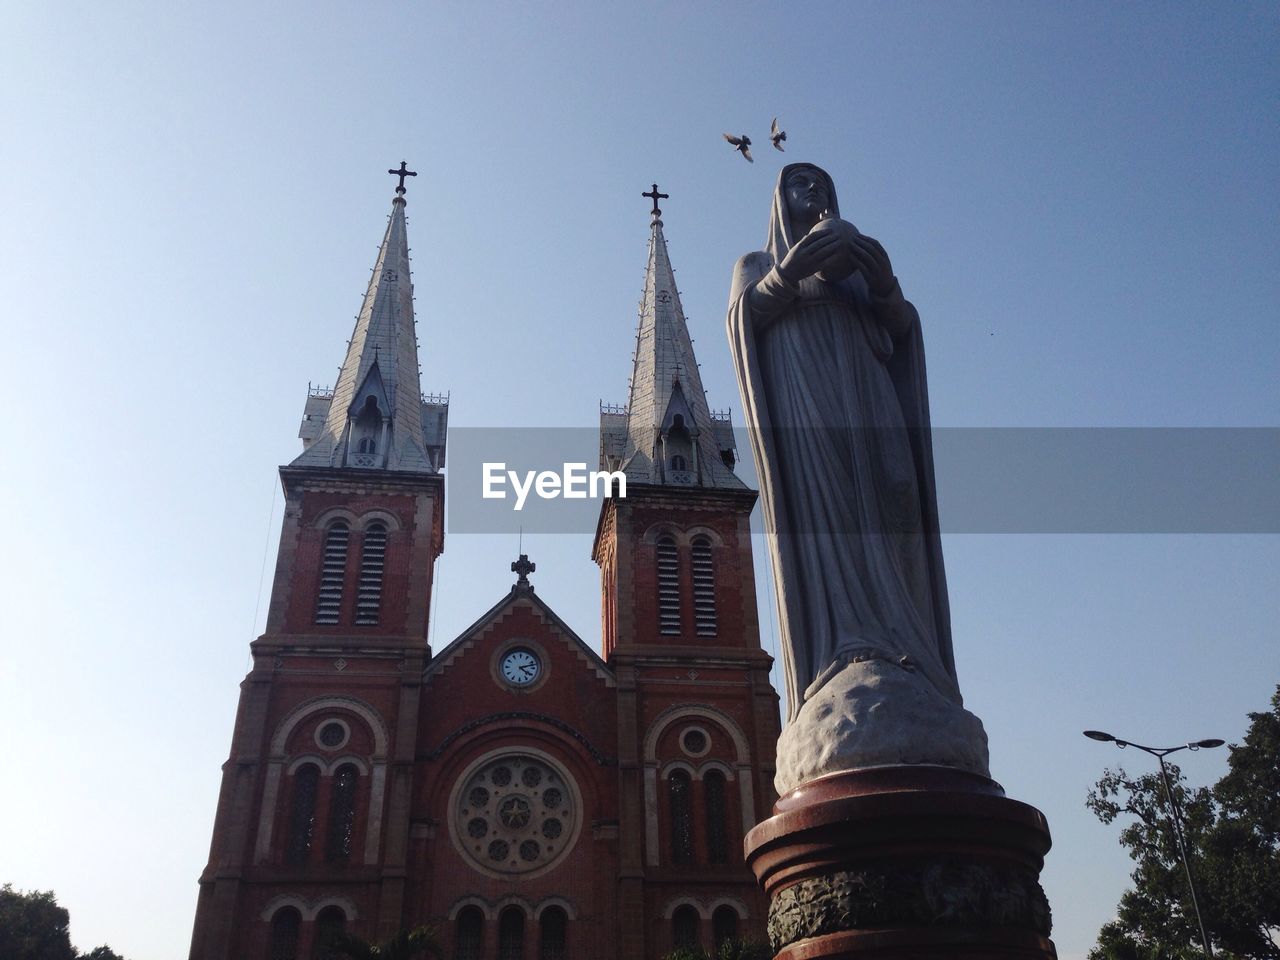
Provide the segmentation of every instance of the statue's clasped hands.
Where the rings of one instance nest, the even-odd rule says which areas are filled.
[[[873,296],[884,297],[893,291],[895,280],[890,260],[879,242],[862,234],[849,222],[835,218],[818,220],[804,237],[790,248],[777,268],[784,279],[793,283],[815,274],[830,282],[841,280],[856,271],[861,271]]]

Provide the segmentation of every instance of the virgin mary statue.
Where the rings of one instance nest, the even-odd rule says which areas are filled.
[[[987,775],[986,739],[979,720],[964,709],[956,677],[937,511],[923,347],[917,311],[904,299],[883,247],[840,218],[833,180],[816,165],[792,164],[783,168],[774,194],[766,248],[741,258],[734,270],[727,326],[760,481],[780,617],[789,724],[779,743],[777,788],[784,793],[806,779],[837,770],[887,764],[939,763]]]

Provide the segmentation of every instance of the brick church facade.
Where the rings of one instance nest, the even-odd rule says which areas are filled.
[[[756,495],[735,476],[731,425],[709,411],[673,277],[656,201],[629,403],[601,412],[601,466],[627,474],[627,497],[603,501],[593,552],[601,571],[602,641],[597,653],[537,594],[526,557],[511,565],[516,580],[471,627],[437,652],[427,644],[434,561],[443,551],[447,400],[421,394],[402,188],[398,191],[361,311],[334,391],[310,391],[300,434],[305,450],[280,472],[286,507],[266,632],[252,644],[253,666],[244,681],[219,797],[208,865],[201,876],[190,960],[308,960],[323,957],[326,932],[344,930],[377,941],[425,923],[435,927],[447,957],[462,960],[655,960],[682,943],[711,949],[728,936],[762,938],[767,905],[742,857],[742,835],[770,811],[779,704],[759,636],[748,517]]]

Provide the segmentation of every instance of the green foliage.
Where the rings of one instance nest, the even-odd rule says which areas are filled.
[[[1183,813],[1187,847],[1200,897],[1201,914],[1220,960],[1280,960],[1280,686],[1267,713],[1250,713],[1251,725],[1243,743],[1230,747],[1229,772],[1212,788],[1188,789],[1177,766],[1169,764],[1170,778]],[[1190,960],[1204,956],[1189,890],[1170,819],[1164,788],[1157,772],[1133,778],[1122,770],[1107,770],[1089,794],[1087,805],[1107,825],[1122,816],[1134,818],[1120,833],[1120,841],[1137,865],[1132,875],[1135,887],[1123,893],[1115,920],[1104,925],[1088,960]]]
[[[4,960],[115,960],[125,960],[105,945],[84,954],[79,953],[71,944],[69,936],[69,912],[57,904],[54,893],[50,891],[16,891],[9,883],[0,888],[0,957]]]
[[[709,954],[700,947],[680,947],[664,956],[662,960],[772,960],[773,952],[767,944],[760,941],[735,939],[724,942],[714,954]]]
[[[443,958],[443,951],[434,928],[422,926],[410,931],[402,930],[388,940],[376,945],[350,934],[336,934],[327,945],[330,956],[352,960],[411,960],[426,953]]]
[[[75,960],[76,954],[69,937],[69,912],[58,905],[52,891],[17,892],[8,883],[0,888],[0,956],[8,960]]]

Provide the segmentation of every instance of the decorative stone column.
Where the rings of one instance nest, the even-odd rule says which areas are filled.
[[[1006,798],[1000,784],[976,774],[941,766],[907,765],[858,768],[811,779],[777,800],[773,814],[745,837],[746,858],[771,900],[769,934],[778,960],[815,960],[819,958],[892,958],[896,960],[1017,958],[1021,960],[1054,960],[1049,906],[1038,879],[1050,838],[1046,818],[1031,806]]]

